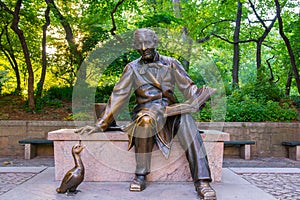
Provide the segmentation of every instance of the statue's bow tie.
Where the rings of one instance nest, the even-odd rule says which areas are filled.
[[[160,62],[156,62],[152,63],[142,64],[139,70],[140,75],[141,74],[145,74],[147,72],[148,68],[155,68],[160,69],[162,67],[166,67],[168,66],[164,65]]]

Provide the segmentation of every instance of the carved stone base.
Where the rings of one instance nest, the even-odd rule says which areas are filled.
[[[48,139],[54,141],[55,173],[55,180],[61,180],[66,172],[74,166],[73,159],[71,153],[71,149],[74,144],[81,142],[81,144],[86,146],[81,155],[85,168],[85,172],[86,172],[84,181],[130,181],[134,177],[135,165],[134,149],[127,151],[128,140],[126,133],[117,131],[94,133],[90,135],[79,135],[74,133],[74,129],[62,129],[48,133]],[[184,153],[175,137],[169,159],[167,161],[158,149],[154,148],[152,155],[151,173],[147,177],[147,181],[191,181],[189,166]],[[224,142],[229,140],[229,134],[223,132],[208,130],[201,134],[205,145],[212,174],[213,181],[221,181],[223,156]]]

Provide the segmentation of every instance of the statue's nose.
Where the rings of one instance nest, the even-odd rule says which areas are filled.
[[[143,42],[142,44],[142,50],[146,50],[146,48]]]

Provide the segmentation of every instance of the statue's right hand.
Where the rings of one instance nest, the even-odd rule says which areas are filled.
[[[85,126],[75,130],[74,133],[80,134],[81,135],[85,133],[88,135],[96,132],[98,132],[101,130],[97,127],[91,126],[86,125],[88,126]]]

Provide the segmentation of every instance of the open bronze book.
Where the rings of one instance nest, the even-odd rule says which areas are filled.
[[[195,98],[192,102],[188,101],[183,103],[178,103],[167,106],[164,115],[165,117],[170,116],[186,113],[196,112],[199,111],[200,107],[209,99],[212,94],[216,92],[216,89],[205,86],[201,87],[203,88],[199,88]]]

